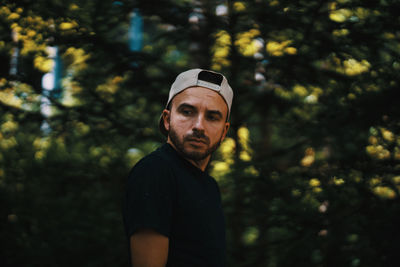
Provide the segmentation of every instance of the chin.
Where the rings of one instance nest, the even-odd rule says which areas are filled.
[[[183,152],[184,156],[188,159],[193,160],[202,160],[206,158],[207,158],[208,154],[206,149],[195,149],[191,148],[193,149],[185,149]]]

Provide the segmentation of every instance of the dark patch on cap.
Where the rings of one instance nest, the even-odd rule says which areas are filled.
[[[219,86],[221,86],[223,80],[223,76],[221,74],[207,71],[203,70],[198,75],[198,80],[200,80],[208,82],[215,84]]]

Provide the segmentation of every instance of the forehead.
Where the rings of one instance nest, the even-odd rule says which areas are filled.
[[[174,97],[172,101],[174,104],[179,106],[179,104],[184,103],[190,104],[195,106],[200,105],[205,106],[209,109],[219,110],[222,112],[227,112],[228,109],[225,101],[221,95],[215,91],[207,88],[197,86],[195,87],[191,87],[186,89]]]

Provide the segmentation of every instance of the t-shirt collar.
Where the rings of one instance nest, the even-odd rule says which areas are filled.
[[[202,170],[197,167],[187,160],[180,154],[175,150],[171,144],[167,143],[165,143],[162,147],[167,151],[169,152],[178,160],[183,164],[192,170],[198,173],[203,174],[207,174],[207,171],[202,171]],[[205,169],[207,170],[207,168]]]

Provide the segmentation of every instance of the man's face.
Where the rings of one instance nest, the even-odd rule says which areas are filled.
[[[172,101],[172,105],[171,110],[163,110],[164,126],[168,132],[169,130],[168,139],[185,158],[196,161],[205,159],[211,155],[218,147],[221,141],[225,138],[229,125],[226,119],[228,109],[226,104],[222,97],[215,91],[201,87],[191,87],[176,95]]]

